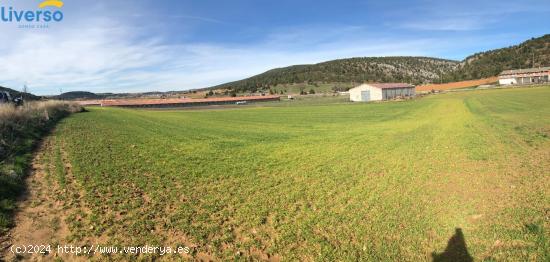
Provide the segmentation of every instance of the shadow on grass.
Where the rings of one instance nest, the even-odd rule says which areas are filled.
[[[433,251],[432,256],[434,262],[448,262],[452,261],[461,262],[472,262],[473,260],[467,249],[465,239],[461,228],[456,228],[455,233],[449,240],[447,246],[443,252],[438,254]]]

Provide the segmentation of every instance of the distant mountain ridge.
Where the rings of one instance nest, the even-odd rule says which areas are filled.
[[[281,84],[306,83],[341,83],[352,82],[357,83],[369,81],[372,82],[406,82],[418,84],[437,81],[443,76],[453,71],[461,63],[457,61],[436,58],[424,57],[362,57],[358,58],[341,59],[310,65],[298,65],[281,68],[273,69],[261,74],[242,80],[232,82],[212,87],[212,89],[220,89],[224,88],[233,89],[239,91],[250,91],[254,92],[257,89],[264,89]]]
[[[372,82],[406,82],[414,84],[441,83],[469,80],[497,76],[502,70],[550,65],[550,33],[541,37],[533,38],[518,45],[474,54],[461,61],[457,61],[426,57],[368,57],[341,59],[308,65],[298,65],[273,69],[252,77],[211,87],[206,89],[230,89],[239,92],[254,92],[258,90],[267,90],[274,86],[302,83],[349,83]]]
[[[96,93],[85,91],[71,91],[67,92],[57,95],[48,97],[61,100],[91,100],[108,99],[129,98],[150,97],[148,98],[155,97],[164,97],[168,95],[178,95],[182,93],[189,92],[187,91],[173,91],[161,92],[157,91],[151,92],[129,93]]]

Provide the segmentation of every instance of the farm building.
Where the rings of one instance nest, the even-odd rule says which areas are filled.
[[[358,102],[363,101],[363,102],[372,101],[386,100],[401,97],[415,97],[415,87],[412,85],[401,83],[370,83],[368,84],[363,84],[349,90],[350,100],[354,102]]]
[[[544,83],[549,82],[550,74],[550,67],[543,67],[539,68],[524,69],[512,70],[507,70],[502,72],[499,76],[499,84],[503,85],[524,84],[529,84]]]
[[[274,95],[269,96],[253,96],[231,97],[208,98],[202,99],[179,98],[169,99],[124,99],[108,100],[86,101],[81,101],[78,103],[85,105],[95,105],[117,107],[130,107],[153,108],[168,108],[179,107],[202,106],[217,105],[238,104],[242,104],[256,102],[279,101],[281,97]]]

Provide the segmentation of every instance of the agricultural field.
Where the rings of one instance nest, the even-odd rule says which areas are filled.
[[[453,82],[442,84],[433,84],[417,86],[416,89],[417,92],[437,90],[441,91],[442,90],[458,89],[469,88],[478,86],[482,85],[493,84],[498,83],[498,77],[490,77],[488,78],[481,79],[475,80],[469,80],[465,81]]]
[[[222,260],[259,259],[263,260],[422,261],[456,258],[483,260],[548,261],[550,256],[550,87],[473,91],[434,95],[403,102],[353,104],[333,97],[330,103],[286,102],[222,110],[189,110],[157,111],[91,107],[62,121],[53,134],[45,140],[35,161],[36,175],[28,180],[33,195],[17,220],[29,224],[33,214],[47,214],[46,226],[53,230],[43,233],[61,243],[120,245],[177,245],[191,247],[191,252],[182,259]],[[23,242],[26,236],[15,228],[15,239]],[[112,260],[127,260],[129,255],[111,255]],[[165,261],[178,257],[164,256]],[[143,254],[139,259],[151,259]],[[94,256],[97,261],[106,257]]]

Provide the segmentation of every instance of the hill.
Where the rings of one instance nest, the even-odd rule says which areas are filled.
[[[86,99],[102,99],[106,96],[97,94],[91,92],[83,91],[74,91],[70,92],[62,93],[61,95],[55,96],[56,99],[67,100]]]
[[[155,91],[151,92],[131,93],[96,93],[84,91],[72,91],[68,92],[55,96],[50,96],[55,99],[66,100],[89,100],[108,99],[131,98],[163,98],[171,96],[178,96],[186,92],[182,91],[171,91],[163,92]]]
[[[442,77],[444,82],[459,81],[483,78],[495,76],[505,70],[546,66],[550,66],[550,34],[537,38],[533,38],[521,44],[515,46],[478,53],[468,57],[457,66],[455,70]]]
[[[25,93],[8,88],[0,86],[0,91],[5,91],[9,92],[12,97],[16,97],[23,96],[24,100],[40,100],[40,97],[32,94],[30,93]]]
[[[524,68],[550,65],[550,34],[537,38],[533,38],[519,45],[478,53],[468,57],[462,61],[457,61],[426,57],[368,57],[341,59],[310,65],[298,65],[274,69],[258,75],[245,79],[215,86],[207,89],[230,89],[240,92],[255,92],[259,90],[273,90],[277,91],[287,90],[288,85],[301,85],[300,90],[309,90],[309,88],[324,91],[328,88],[319,88],[319,84],[335,88],[344,86],[349,87],[358,82],[406,82],[414,84],[444,83],[494,77],[504,70],[509,69]]]
[[[441,76],[453,71],[459,63],[456,61],[425,57],[363,57],[359,58],[340,59],[311,65],[298,65],[274,69],[258,75],[242,80],[228,83],[212,87],[212,89],[232,89],[238,91],[250,91],[254,92],[259,89],[268,89],[274,86],[283,84],[306,83],[348,83],[352,82],[356,83],[368,81],[379,82],[409,82],[417,84],[424,83],[430,83],[439,80]]]

